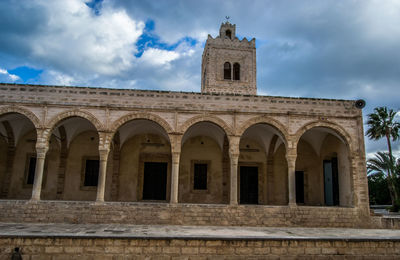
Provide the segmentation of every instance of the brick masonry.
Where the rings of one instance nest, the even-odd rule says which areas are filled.
[[[398,226],[398,222],[389,223],[379,218],[372,218],[368,215],[359,214],[358,210],[354,208],[326,207],[311,207],[303,206],[295,207],[273,206],[241,206],[194,204],[179,204],[173,205],[165,203],[135,203],[113,202],[100,203],[90,202],[46,201],[34,202],[13,200],[7,201],[2,200],[0,204],[0,222],[29,223],[79,223],[108,224],[113,223],[117,224],[154,225],[175,225],[242,226],[289,227],[332,227],[355,228],[392,228]]]
[[[156,259],[398,259],[400,252],[400,241],[362,241],[330,240],[326,241],[316,240],[207,240],[185,239],[127,239],[93,238],[78,239],[68,238],[0,238],[0,260],[10,259],[15,247],[19,247],[24,259],[36,260],[57,259]]]

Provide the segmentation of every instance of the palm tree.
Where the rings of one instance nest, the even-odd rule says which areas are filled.
[[[366,133],[369,138],[373,140],[378,140],[383,137],[386,137],[389,152],[387,160],[388,159],[390,163],[390,167],[387,167],[388,184],[389,184],[391,192],[393,207],[395,202],[399,199],[398,193],[395,184],[395,174],[394,170],[393,165],[395,165],[394,160],[392,153],[391,140],[395,141],[399,139],[399,135],[400,123],[396,122],[394,118],[397,113],[392,110],[393,109],[388,110],[387,107],[378,107],[374,109],[374,113],[369,114],[367,124],[369,128]]]
[[[367,172],[372,174],[376,174],[378,173],[382,174],[386,177],[388,185],[390,195],[392,202],[392,206],[394,206],[394,202],[396,201],[396,197],[398,197],[396,188],[395,184],[396,180],[395,172],[398,170],[396,168],[400,167],[400,163],[398,160],[397,164],[393,164],[392,162],[396,161],[395,158],[390,158],[389,154],[385,152],[378,152],[375,154],[375,158],[371,158],[367,160]]]

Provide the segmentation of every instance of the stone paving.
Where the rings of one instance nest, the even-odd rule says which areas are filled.
[[[360,229],[338,228],[301,228],[257,227],[228,227],[206,226],[183,226],[161,225],[128,225],[106,224],[40,224],[0,223],[0,237],[38,237],[42,238],[47,237],[76,238],[129,238],[152,239],[185,239],[238,240],[333,240],[360,241],[400,241],[400,230],[382,229]]]

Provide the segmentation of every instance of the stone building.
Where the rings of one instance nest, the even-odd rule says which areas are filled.
[[[0,207],[2,220],[97,223],[152,223],[216,225],[325,226],[345,226],[349,227],[368,226],[370,221],[363,131],[362,112],[352,100],[343,100],[258,96],[256,82],[256,53],[255,40],[237,39],[235,26],[227,22],[221,25],[219,37],[208,36],[202,59],[201,93],[7,84],[0,84]]]

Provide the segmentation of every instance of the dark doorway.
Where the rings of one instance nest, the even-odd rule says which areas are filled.
[[[333,187],[333,195],[334,205],[339,205],[339,185],[338,168],[338,160],[335,156],[331,161],[332,161],[332,169]]]
[[[330,160],[324,160],[323,162],[324,178],[324,187],[325,205],[328,206],[335,206],[339,205],[339,195],[338,166],[338,162],[337,158],[333,158]]]
[[[258,204],[258,167],[241,166],[240,169],[240,204]]]
[[[144,172],[143,195],[143,200],[166,200],[167,173],[167,163],[161,162],[144,162]]]
[[[296,203],[299,204],[304,204],[304,172],[302,171],[297,171],[295,172],[296,190]]]

